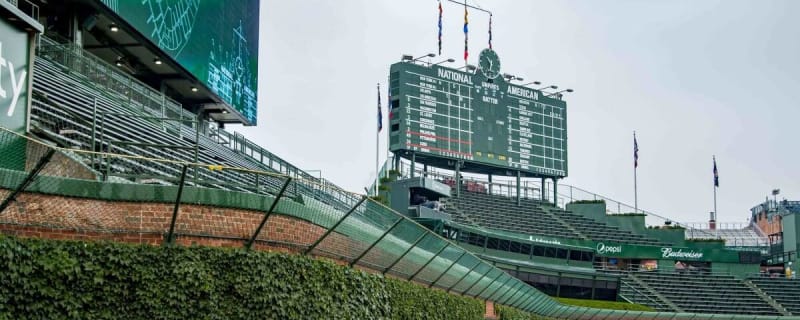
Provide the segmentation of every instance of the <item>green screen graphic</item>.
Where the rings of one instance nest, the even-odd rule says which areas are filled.
[[[255,125],[257,118],[257,107],[256,94],[257,90],[258,26],[259,0],[238,0],[234,1],[212,0],[103,0],[104,4],[134,27],[201,81],[245,118],[250,125]]]
[[[412,151],[416,153],[416,159],[422,163],[442,164],[441,159],[462,160],[477,171],[483,166],[489,170],[499,168],[541,176],[565,177],[567,173],[566,103],[533,89],[508,83],[501,77],[489,78],[481,71],[474,73],[433,65],[423,65],[407,62],[400,62],[391,66],[390,77],[393,110],[391,115],[390,148],[393,152]],[[499,62],[494,62],[495,69],[499,68]]]

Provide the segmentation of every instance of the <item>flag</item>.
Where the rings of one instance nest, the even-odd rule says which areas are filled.
[[[463,30],[465,37],[464,58],[465,62],[468,58],[468,15],[467,6],[465,2],[464,13],[464,25]]]
[[[379,133],[382,129],[382,115],[381,104],[380,87],[378,83],[377,88],[377,129]]]
[[[715,158],[713,160],[713,167],[714,185],[715,187],[719,187],[719,182],[718,171]]]
[[[490,13],[489,21],[488,38],[488,43],[489,49],[492,49],[492,14]]]
[[[638,166],[638,154],[639,148],[638,150],[638,145],[635,134],[634,132],[634,167],[637,168]]]
[[[439,1],[438,8],[439,12],[438,23],[438,54],[441,55],[442,53],[442,15],[443,11],[441,1]]]

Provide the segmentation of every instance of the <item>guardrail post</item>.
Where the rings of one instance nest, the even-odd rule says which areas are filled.
[[[36,165],[21,183],[18,187],[13,190],[0,205],[0,212],[1,214],[16,197],[18,194],[28,187],[33,180],[40,172],[44,167],[51,159],[55,153],[55,149],[50,149],[37,163]]]
[[[515,278],[509,275],[508,276],[509,278],[502,283],[504,284],[501,285],[490,294],[489,294],[485,300],[491,300],[492,297],[502,288],[507,285],[509,281],[510,281]]]
[[[340,219],[319,238],[310,246],[305,250],[303,254],[306,255],[308,254],[320,243],[331,233],[348,217],[367,199],[367,196],[362,196],[362,198]]]
[[[477,297],[479,296],[492,285],[499,279],[502,277],[503,273],[501,273],[498,277],[493,280],[482,290],[472,297],[478,298]]]
[[[462,252],[463,253],[457,257],[459,258],[454,259],[452,264],[445,269],[445,271],[440,274],[434,281],[429,284],[429,288],[433,287],[437,281],[438,282],[447,272],[449,272],[452,267],[468,252],[466,250]]]
[[[287,177],[287,178],[277,195],[275,197],[267,211],[266,211],[262,220],[257,228],[245,245],[245,249],[250,249],[252,245],[255,241],[258,235],[262,229],[265,225],[268,219],[271,215],[292,179],[291,177]]]
[[[411,280],[415,277],[431,263],[437,257],[450,245],[449,241],[445,246],[438,250],[436,254],[427,261],[426,263],[407,279],[407,280]]]
[[[430,233],[426,232],[423,232],[423,234],[417,238],[413,244],[411,244],[409,248],[393,262],[386,268],[382,271],[382,274],[384,274],[393,268],[400,261],[420,242]]]
[[[458,280],[451,286],[446,289],[446,293],[447,291],[448,293],[472,272],[475,268],[481,264],[481,262],[479,259],[478,263],[477,263],[472,267]]]
[[[485,276],[489,274],[489,273],[494,270],[490,267],[479,279],[472,284],[466,289],[461,293],[464,295],[465,295],[477,284],[482,280],[486,277]]]
[[[507,305],[508,300],[510,299],[519,292],[519,288],[518,288],[520,283],[518,283],[513,285],[503,293],[500,296],[499,295],[495,301],[501,303],[499,304],[503,304]],[[507,296],[512,292],[514,293],[512,294],[510,295],[512,296]]]
[[[376,245],[398,225],[402,222],[405,218],[401,216],[395,223],[393,223],[391,227],[375,241],[365,250],[356,258],[348,264],[351,268],[353,266],[362,258]]]
[[[178,190],[174,206],[170,226],[165,243],[166,244],[172,244],[174,241],[174,230],[177,217],[181,201],[187,169],[188,169],[188,164],[184,164],[181,175],[180,181],[178,186]]]

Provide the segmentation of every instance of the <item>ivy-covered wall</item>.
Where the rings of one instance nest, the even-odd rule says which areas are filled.
[[[484,307],[481,301],[426,288],[406,281],[391,279],[299,255],[205,247],[163,247],[103,242],[62,241],[0,237],[0,319],[55,319],[68,318],[101,319],[121,318],[142,319],[371,319],[483,319]]]

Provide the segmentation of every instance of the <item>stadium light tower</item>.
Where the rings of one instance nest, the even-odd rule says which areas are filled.
[[[438,65],[446,62],[451,63],[455,62],[455,59],[451,58],[448,58],[448,59],[432,64],[434,65]]]

